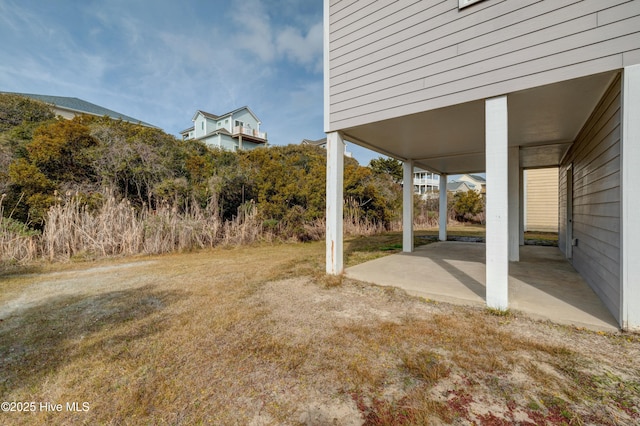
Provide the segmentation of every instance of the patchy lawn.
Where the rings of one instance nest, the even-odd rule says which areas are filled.
[[[11,408],[34,412],[0,412],[1,424],[312,424],[367,425],[426,424],[582,424],[615,425],[640,423],[640,340],[636,335],[598,333],[531,320],[518,314],[501,315],[486,310],[453,306],[409,297],[402,291],[324,275],[324,244],[310,243],[259,246],[154,257],[134,258],[78,264],[42,266],[26,273],[0,276],[0,391],[3,401],[16,402]],[[346,261],[356,263],[397,250],[398,234],[346,241]]]

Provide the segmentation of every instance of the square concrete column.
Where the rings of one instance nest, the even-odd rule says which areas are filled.
[[[519,245],[522,246],[524,245],[524,231],[525,227],[524,214],[525,210],[524,205],[525,207],[524,174],[524,169],[520,167],[519,174]]]
[[[403,241],[403,252],[413,252],[414,248],[413,237],[413,196],[414,192],[413,185],[413,161],[409,160],[403,162]]]
[[[509,158],[507,96],[501,96],[485,100],[486,176],[487,185],[486,190],[486,302],[489,307],[504,310],[508,309],[509,233],[509,207],[508,162]]]
[[[520,177],[519,154],[519,147],[508,147],[508,196],[509,234],[509,261],[519,261],[520,231]]]
[[[343,199],[344,163],[344,154],[345,146],[341,135],[337,132],[327,133],[327,165],[326,188],[326,274],[339,275],[343,272]]]
[[[447,217],[448,213],[447,196],[447,174],[440,174],[439,181],[439,241],[447,241]]]
[[[622,94],[622,123],[621,146],[621,227],[621,328],[636,331],[640,330],[640,221],[637,217],[640,213],[640,193],[637,189],[637,184],[640,180],[640,105],[640,65],[634,65],[623,68]]]

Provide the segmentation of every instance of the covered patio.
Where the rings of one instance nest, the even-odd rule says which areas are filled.
[[[462,305],[485,306],[486,280],[485,245],[480,243],[442,241],[417,248],[412,252],[391,255],[348,268],[344,271],[347,277],[379,285],[400,287],[412,295],[432,300]],[[618,331],[617,322],[595,293],[572,267],[557,247],[523,246],[520,250],[520,262],[511,262],[509,270],[509,298],[511,310],[526,313],[529,317],[600,331]]]
[[[325,130],[327,137],[326,273],[343,273],[343,157],[345,140],[404,162],[403,252],[413,253],[413,205],[412,174],[414,167],[438,174],[444,183],[450,175],[486,172],[486,234],[484,274],[475,280],[486,285],[483,298],[487,306],[500,310],[522,308],[517,283],[523,239],[523,170],[558,166],[559,250],[606,306],[622,330],[640,330],[640,222],[637,218],[640,207],[640,167],[640,36],[640,2],[614,0],[550,2],[533,1],[511,2],[452,0],[415,2],[409,7],[401,2],[337,2],[325,0],[324,43]],[[441,190],[440,241],[446,241],[446,192]]]

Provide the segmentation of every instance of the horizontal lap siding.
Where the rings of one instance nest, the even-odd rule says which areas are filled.
[[[362,0],[357,2],[342,0],[332,4],[330,11],[329,83],[331,129],[338,129],[487,97],[535,86],[619,68],[627,61],[640,60],[640,2],[624,0],[562,0],[546,1],[524,0],[486,0],[459,11],[457,1],[413,0],[383,1]]]
[[[526,170],[526,227],[525,231],[534,231],[557,232],[558,228],[558,168],[548,169]]]
[[[565,158],[561,167],[559,188],[560,202],[560,227],[559,244],[561,249],[565,249],[567,202],[566,196],[567,180],[566,168],[572,165],[573,179],[573,237],[579,241],[573,249],[572,264],[600,297],[614,316],[619,320],[620,304],[620,121],[621,87],[620,78],[617,77],[584,127]]]

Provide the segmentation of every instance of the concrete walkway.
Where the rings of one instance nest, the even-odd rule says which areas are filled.
[[[400,287],[410,294],[429,299],[457,304],[485,306],[485,245],[478,243],[450,242],[438,242],[417,248],[414,252],[391,255],[348,268],[345,273],[347,277],[379,285]],[[550,320],[554,322],[588,328],[594,330],[615,331],[619,329],[618,324],[593,291],[567,261],[557,247],[524,246],[520,247],[520,262],[511,262],[509,278],[509,305],[511,310],[522,312],[533,318]]]

